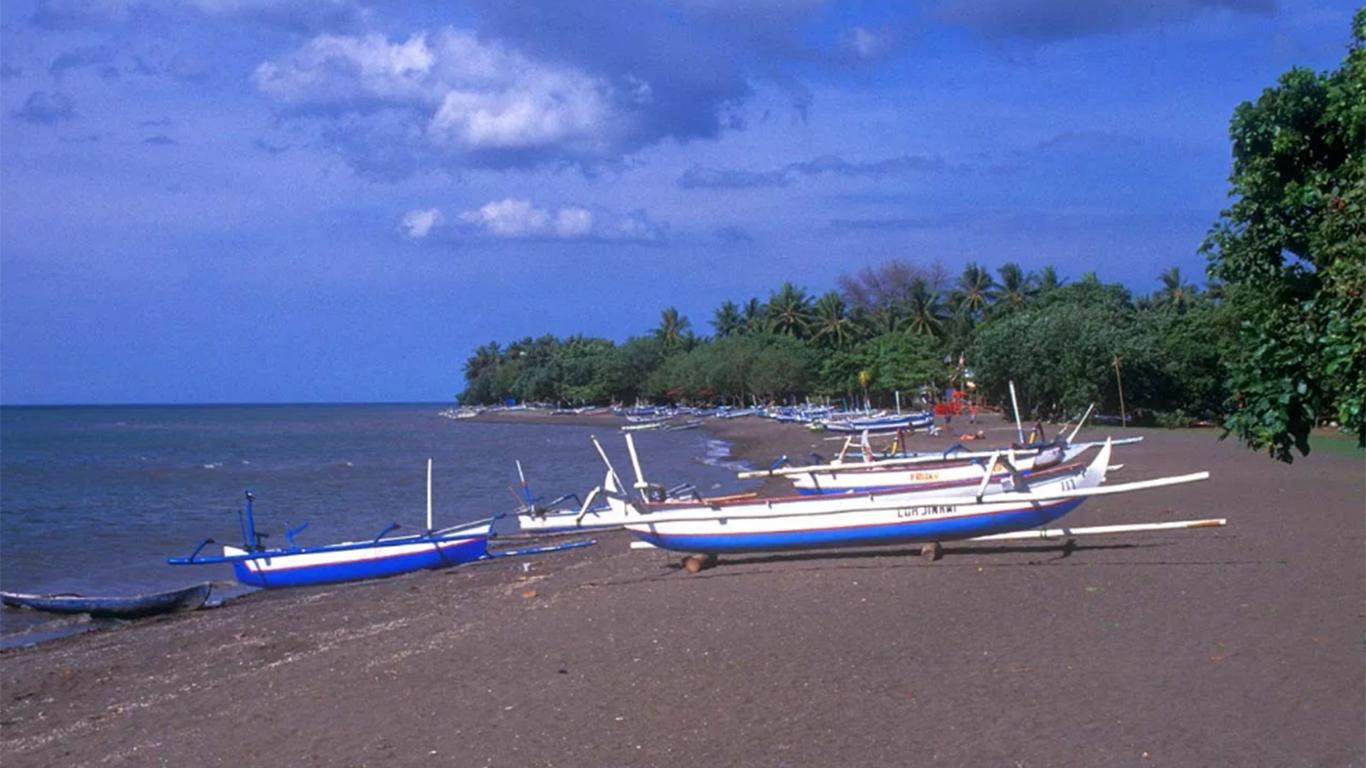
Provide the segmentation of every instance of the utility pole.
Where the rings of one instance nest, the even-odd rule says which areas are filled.
[[[1121,356],[1115,355],[1113,361],[1113,366],[1115,370],[1120,404],[1122,426],[1127,428],[1127,418],[1122,385],[1121,368]]]

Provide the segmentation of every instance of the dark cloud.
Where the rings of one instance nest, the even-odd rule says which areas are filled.
[[[274,145],[261,138],[253,139],[252,146],[265,153],[272,156],[278,155],[290,149],[290,145]]]
[[[74,119],[76,115],[74,100],[68,95],[60,92],[48,92],[38,91],[32,93],[25,102],[24,106],[14,113],[14,117],[35,124],[51,124]]]
[[[153,146],[174,146],[180,143],[173,138],[163,135],[154,135],[143,140],[142,144]]]
[[[143,120],[138,122],[138,127],[164,127],[172,125],[173,123],[172,119],[166,116],[164,116],[159,118]]]
[[[914,173],[935,173],[947,170],[951,167],[940,157],[906,155],[866,162],[851,162],[834,155],[826,155],[807,161],[792,163],[780,169],[760,172],[707,168],[695,165],[681,176],[678,182],[682,188],[732,189],[787,186],[801,178],[828,175],[852,178],[859,177],[877,178]]]
[[[1099,162],[1111,163],[1117,158],[1135,155],[1134,150],[1145,145],[1139,138],[1113,131],[1082,129],[1064,131],[1031,145],[1005,151],[993,161],[985,161],[979,167],[981,172],[991,175],[1017,174],[1028,169],[1047,165],[1070,164],[1076,166],[1079,172],[1096,168]]]
[[[1065,131],[1040,142],[1035,148],[1039,150],[1049,150],[1057,148],[1092,148],[1107,149],[1119,147],[1130,147],[1137,146],[1142,143],[1139,139],[1112,131],[1081,130],[1079,131]]]
[[[54,59],[49,66],[49,73],[59,80],[70,70],[88,67],[94,67],[99,69],[103,72],[114,71],[110,66],[115,58],[115,50],[108,46],[95,45],[83,47],[61,54]]]
[[[0,65],[0,79],[12,79],[21,76],[23,71],[21,67],[8,64]]]
[[[729,225],[719,227],[715,230],[714,234],[717,241],[723,245],[733,246],[747,245],[753,243],[753,238],[748,231],[738,226]]]
[[[689,189],[701,188],[708,189],[736,189],[787,186],[793,179],[783,170],[763,172],[753,172],[737,170],[707,168],[696,165],[686,171],[679,179],[678,183],[682,188]]]
[[[805,56],[800,29],[820,5],[812,2],[691,2],[644,4],[628,0],[579,0],[551,3],[522,0],[474,0],[481,20],[480,30],[539,57],[551,59],[609,77],[619,83],[632,82],[648,85],[649,102],[632,110],[633,130],[620,140],[622,153],[665,139],[687,140],[711,138],[742,124],[735,114],[754,94],[752,81],[769,80],[788,94],[797,115],[811,108],[811,95],[805,86],[783,73],[786,63]],[[619,91],[628,100],[635,89],[623,87]]]
[[[932,229],[942,227],[944,222],[938,217],[893,217],[887,218],[852,219],[835,219],[830,221],[831,228],[838,231],[900,231],[909,230]]]
[[[1094,34],[1123,31],[1185,20],[1210,9],[1221,9],[1234,12],[1270,15],[1276,11],[1275,0],[944,0],[938,13],[944,20],[973,28],[989,36],[1018,38],[1037,41],[1046,41],[1082,37]]]
[[[59,136],[58,141],[62,143],[71,144],[91,144],[98,143],[114,134],[106,132],[104,133],[95,133],[78,136]]]

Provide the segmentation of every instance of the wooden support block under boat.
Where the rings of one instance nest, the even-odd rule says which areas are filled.
[[[938,542],[931,542],[923,545],[921,549],[921,557],[932,562],[942,558],[942,545]]]
[[[694,574],[713,567],[717,564],[718,560],[717,556],[713,554],[701,554],[699,555],[690,555],[682,559],[682,565],[685,570]]]

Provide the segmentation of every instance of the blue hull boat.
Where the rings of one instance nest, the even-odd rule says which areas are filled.
[[[255,526],[253,510],[254,495],[247,491],[241,518],[243,543],[240,547],[225,545],[221,555],[200,555],[201,551],[214,540],[205,538],[188,557],[171,557],[166,560],[171,565],[231,564],[238,582],[260,588],[285,588],[354,581],[392,576],[422,570],[444,568],[487,559],[552,552],[592,545],[594,540],[570,542],[554,546],[491,553],[488,546],[496,517],[441,530],[431,530],[431,478],[429,461],[427,531],[414,535],[385,537],[400,526],[394,522],[370,540],[306,547],[297,545],[294,538],[307,524],[285,532],[288,547],[264,548]]]
[[[4,605],[62,614],[87,614],[99,618],[130,619],[175,612],[193,611],[203,606],[211,592],[211,584],[204,583],[185,588],[165,592],[125,596],[86,596],[72,593],[56,594],[33,594],[0,592],[0,598]]]

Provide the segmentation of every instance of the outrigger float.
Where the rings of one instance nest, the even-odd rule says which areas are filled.
[[[493,526],[499,516],[438,530],[432,527],[431,464],[429,459],[427,470],[427,528],[423,533],[384,538],[401,526],[393,522],[371,540],[306,547],[297,545],[294,537],[307,527],[307,523],[286,531],[287,547],[266,548],[261,541],[268,535],[257,531],[253,511],[254,495],[248,490],[244,507],[240,514],[243,542],[241,547],[224,545],[222,555],[202,555],[203,549],[215,541],[205,538],[188,557],[171,557],[166,560],[171,565],[231,564],[240,583],[259,588],[280,588],[352,581],[391,576],[420,570],[443,568],[477,561],[548,553],[591,546],[596,540],[580,540],[551,545],[496,551],[489,550]]]

